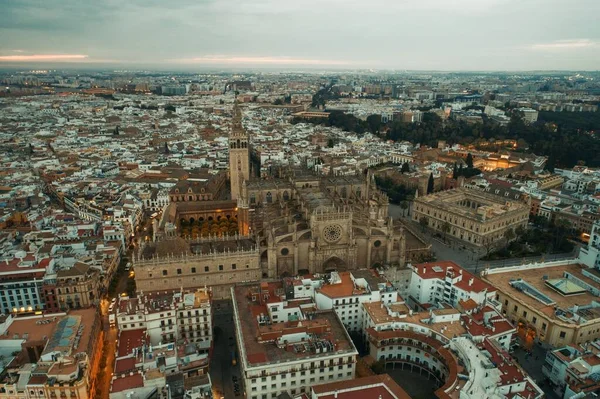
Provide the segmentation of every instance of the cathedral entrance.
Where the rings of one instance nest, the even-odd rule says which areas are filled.
[[[323,263],[322,269],[326,272],[337,271],[345,271],[347,267],[346,262],[336,256],[333,256]]]

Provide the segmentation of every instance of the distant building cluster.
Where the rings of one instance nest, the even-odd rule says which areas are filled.
[[[563,398],[581,398],[599,391],[600,321],[600,170],[583,165],[554,169],[553,157],[532,154],[534,144],[518,139],[475,137],[483,124],[494,129],[517,122],[523,130],[542,126],[548,111],[591,115],[598,109],[597,80],[587,74],[562,77],[479,74],[282,74],[276,73],[160,74],[141,72],[88,72],[27,71],[1,73],[0,160],[0,399],[87,398],[136,399],[191,399],[240,397],[250,399],[402,399],[416,396],[398,373],[414,373],[427,380],[427,398],[542,398],[550,388]],[[474,260],[478,251],[506,250],[529,231],[541,234],[556,231],[581,247],[566,260],[520,259],[507,265],[487,260],[474,268],[456,259],[435,259],[434,247],[443,246]],[[473,130],[475,140],[435,140],[425,126],[432,121]],[[525,372],[515,353],[523,348],[545,351],[539,376]],[[587,126],[579,134],[594,135]]]

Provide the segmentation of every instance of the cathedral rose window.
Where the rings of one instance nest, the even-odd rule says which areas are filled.
[[[323,238],[328,242],[332,242],[330,243],[336,242],[340,240],[342,235],[342,227],[339,225],[328,225],[330,226],[326,226],[323,230]]]

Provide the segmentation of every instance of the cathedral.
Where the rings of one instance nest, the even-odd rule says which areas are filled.
[[[140,248],[135,263],[137,290],[176,289],[208,284],[225,298],[231,284],[259,279],[310,273],[321,273],[384,266],[398,268],[404,266],[407,260],[406,237],[411,236],[402,225],[388,216],[388,197],[377,188],[371,175],[334,177],[318,175],[305,168],[288,168],[277,178],[266,180],[251,177],[249,136],[242,125],[242,113],[236,104],[234,108],[232,128],[229,139],[229,191],[219,181],[225,177],[217,172],[211,180],[201,182],[181,181],[170,192],[170,203],[159,220],[155,221],[155,241]]]

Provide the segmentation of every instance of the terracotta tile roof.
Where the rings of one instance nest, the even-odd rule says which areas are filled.
[[[461,267],[453,261],[439,261],[435,262],[430,262],[413,265],[414,271],[421,279],[444,279],[450,268],[457,275],[463,274],[461,280],[455,283],[454,286],[468,292],[481,292],[487,289],[488,292],[492,292],[496,290],[492,285],[488,284]],[[472,283],[469,282],[473,279]]]
[[[472,299],[470,297],[467,301],[461,300],[459,302],[459,306],[465,311],[473,310],[477,308],[478,304]]]
[[[115,363],[115,367],[114,374],[118,376],[119,375],[126,372],[136,369],[136,359],[133,357],[128,357],[126,358],[118,359]]]
[[[115,393],[127,390],[131,390],[136,388],[140,388],[144,386],[143,382],[143,378],[141,374],[137,373],[132,375],[118,378],[112,381],[111,393]]]
[[[122,357],[130,354],[134,348],[140,347],[145,339],[146,335],[146,328],[141,329],[121,331],[119,338],[118,351],[117,357]]]
[[[333,399],[337,390],[337,399],[361,399],[370,398],[393,399],[410,399],[410,396],[387,374],[365,377],[347,381],[342,381],[319,385],[312,387],[312,390],[318,399]]]

